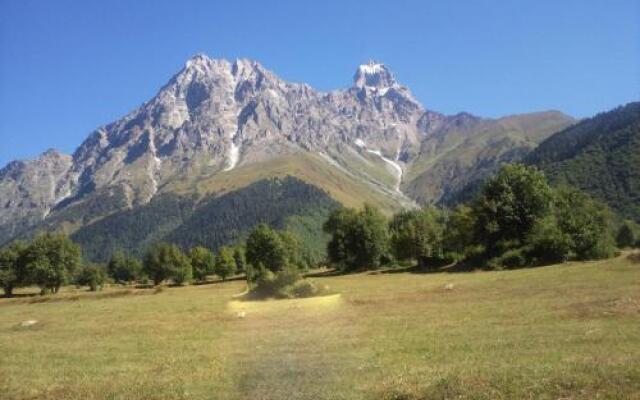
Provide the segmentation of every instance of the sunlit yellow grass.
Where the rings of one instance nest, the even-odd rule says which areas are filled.
[[[242,301],[236,296],[246,289],[242,281],[168,289],[161,292],[114,289],[95,294],[64,289],[63,301],[31,303],[25,298],[0,300],[0,399],[173,399],[423,399],[458,398],[489,399],[549,399],[640,398],[640,266],[623,258],[515,271],[448,274],[368,273],[313,279],[320,285],[329,285],[334,295],[309,299],[254,301]],[[21,322],[32,318],[39,322],[31,327],[20,327]]]

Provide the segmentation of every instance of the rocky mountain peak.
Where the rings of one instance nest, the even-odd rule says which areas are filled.
[[[380,89],[388,89],[397,85],[395,78],[389,69],[384,64],[370,61],[366,64],[363,64],[358,67],[354,77],[354,86],[358,88],[362,88],[366,87]]]
[[[465,140],[458,141],[461,135],[473,132],[477,124],[467,123],[465,115],[449,117],[427,110],[413,98],[408,88],[398,83],[387,66],[374,61],[358,66],[352,87],[323,94],[304,84],[287,82],[255,61],[248,59],[226,60],[197,54],[185,62],[184,67],[165,84],[154,97],[122,118],[94,131],[70,157],[51,149],[35,160],[15,162],[0,170],[0,198],[8,200],[0,208],[0,242],[47,220],[53,221],[71,212],[87,220],[100,218],[110,213],[147,204],[153,198],[177,191],[187,193],[201,181],[228,179],[237,168],[252,175],[271,162],[309,157],[328,164],[323,166],[356,180],[394,204],[409,204],[408,193],[423,202],[432,202],[463,184],[470,175],[476,176],[474,166],[457,166],[449,155],[429,176],[425,160],[452,146],[464,146]],[[449,184],[451,176],[443,171],[466,169],[455,184]],[[550,133],[553,126],[563,126],[564,120],[555,117],[544,129]],[[527,135],[541,124],[539,117],[526,124]],[[482,151],[485,147],[471,143],[472,152]],[[497,124],[501,121],[486,121],[484,125]],[[461,152],[460,159],[469,157]],[[490,167],[498,162],[489,160]],[[509,126],[522,126],[513,122]]]
[[[44,161],[45,160],[71,159],[70,158],[70,156],[62,153],[56,149],[52,148],[49,148],[40,155],[39,159]]]

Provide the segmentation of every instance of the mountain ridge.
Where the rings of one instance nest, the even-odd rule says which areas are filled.
[[[408,88],[400,84],[385,64],[372,62],[358,66],[351,87],[324,92],[317,91],[307,84],[286,82],[254,60],[243,59],[230,61],[197,54],[149,100],[122,118],[94,130],[69,157],[60,154],[55,174],[43,184],[39,177],[50,168],[48,157],[26,162],[25,172],[9,177],[9,164],[0,171],[0,196],[19,200],[0,210],[0,241],[23,231],[32,230],[47,219],[53,221],[72,214],[77,216],[63,223],[71,230],[123,208],[130,209],[146,204],[160,193],[170,192],[174,187],[232,173],[235,169],[263,165],[271,160],[309,154],[319,157],[333,172],[329,175],[360,182],[386,198],[398,208],[437,202],[463,184],[488,174],[504,161],[522,157],[544,137],[573,123],[573,119],[563,114],[540,116],[527,114],[496,119],[487,119],[464,113],[449,116],[424,108],[413,96]],[[463,162],[455,162],[450,157],[462,157]],[[495,151],[486,149],[497,144]]]

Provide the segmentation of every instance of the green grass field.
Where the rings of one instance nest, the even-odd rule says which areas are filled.
[[[640,399],[640,265],[622,256],[612,260],[500,272],[414,274],[409,272],[360,274],[312,279],[317,283],[329,285],[335,295],[310,299],[244,302],[233,297],[246,289],[241,281],[167,289],[157,293],[152,289],[107,289],[96,294],[68,289],[55,298],[26,297],[0,300],[0,399],[440,399],[444,398],[501,399]],[[30,327],[22,327],[20,322],[32,319],[40,322]]]

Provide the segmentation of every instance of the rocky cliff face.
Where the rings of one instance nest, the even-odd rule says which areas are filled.
[[[48,151],[39,160],[11,163],[0,172],[0,197],[5,203],[0,210],[1,240],[15,234],[17,225],[32,226],[45,219],[55,221],[65,216],[65,221],[77,226],[123,208],[132,208],[147,203],[160,192],[171,192],[176,186],[244,168],[289,155],[312,153],[337,172],[357,179],[401,205],[411,205],[414,199],[422,203],[434,202],[466,183],[489,173],[502,161],[516,159],[534,147],[538,141],[572,122],[571,118],[558,114],[548,118],[542,116],[525,127],[520,121],[525,117],[511,117],[510,121],[483,119],[466,114],[447,116],[426,109],[415,100],[407,88],[399,84],[385,65],[372,62],[358,67],[352,87],[327,93],[317,92],[308,85],[285,82],[256,62],[248,60],[216,60],[198,54],[186,62],[185,67],[164,86],[155,97],[122,119],[93,132],[71,157]],[[86,204],[80,216],[70,210]]]
[[[25,226],[33,225],[44,219],[57,204],[70,193],[69,172],[72,166],[72,158],[53,150],[48,150],[35,160],[29,161],[15,161],[10,163],[0,171],[0,236],[10,237],[21,230]]]

